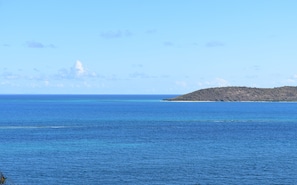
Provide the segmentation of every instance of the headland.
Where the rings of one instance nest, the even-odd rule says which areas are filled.
[[[231,102],[240,101],[273,102],[297,102],[297,87],[293,86],[289,86],[270,88],[258,88],[246,87],[233,86],[229,87],[222,87],[208,88],[199,90],[170,99],[166,99],[166,101],[218,101]]]

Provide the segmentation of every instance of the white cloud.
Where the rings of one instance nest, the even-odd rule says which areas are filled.
[[[295,79],[287,79],[286,82],[291,84],[294,83],[295,83]]]
[[[297,79],[297,74],[294,75],[290,78],[286,80],[286,82],[291,84],[296,83]]]
[[[223,87],[232,85],[230,83],[230,82],[222,78],[217,78],[210,80],[200,81],[195,84],[199,85],[197,86],[201,88],[216,87]]]
[[[188,82],[182,81],[176,81],[175,84],[180,87],[186,88],[188,86],[187,83]]]
[[[21,76],[17,74],[11,73],[13,72],[2,72],[4,73],[0,74],[0,76],[2,79],[11,80],[16,80],[21,78]]]
[[[77,60],[74,67],[74,71],[76,75],[77,76],[81,76],[85,74],[86,72],[86,70],[84,68],[82,63],[80,62],[82,61]]]
[[[3,93],[18,92],[16,93],[46,92],[50,93],[51,90],[59,92],[71,92],[70,88],[83,89],[88,88],[89,90],[94,89],[100,87],[96,84],[103,83],[100,81],[106,80],[103,76],[99,75],[95,72],[87,69],[81,61],[78,60],[68,67],[57,70],[59,71],[49,73],[45,73],[40,70],[37,70],[37,68],[33,68],[32,71],[19,70],[15,72],[11,72],[11,71],[7,69],[3,69],[0,73],[0,87],[3,89],[0,89],[0,94]]]
[[[230,84],[227,80],[220,78],[216,78],[215,80],[215,84],[221,87],[226,86],[230,86]]]
[[[59,73],[54,76],[59,79],[73,79],[90,78],[95,78],[99,76],[96,73],[96,72],[89,71],[88,69],[84,67],[83,63],[81,61],[77,60],[73,67],[69,68],[70,69],[64,68],[59,70],[58,72]]]

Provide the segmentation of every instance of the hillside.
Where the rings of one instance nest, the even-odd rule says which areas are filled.
[[[167,101],[280,101],[297,102],[297,87],[289,86],[283,86],[285,87],[269,88],[261,88],[239,87],[222,87],[202,89],[183,95],[171,99],[167,99]]]

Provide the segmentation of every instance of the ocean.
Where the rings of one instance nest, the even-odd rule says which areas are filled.
[[[263,102],[167,102],[161,100],[175,95],[0,95],[0,171],[7,177],[6,184],[29,185],[53,185],[57,184],[74,185],[113,185],[117,184],[154,185],[180,185],[261,184],[297,184],[297,103]]]

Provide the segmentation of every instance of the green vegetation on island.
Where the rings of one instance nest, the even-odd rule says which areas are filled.
[[[199,90],[183,95],[169,99],[165,99],[168,101],[224,101],[228,102],[239,101],[266,101],[293,102],[297,102],[297,87],[289,86],[283,86],[285,87],[267,88],[262,88],[240,87],[220,87],[203,89]]]

